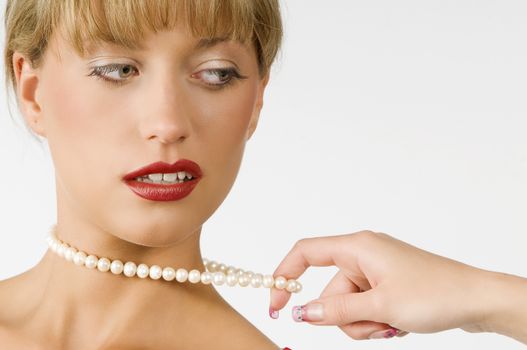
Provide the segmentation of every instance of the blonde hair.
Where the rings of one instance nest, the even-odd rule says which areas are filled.
[[[254,44],[261,78],[267,73],[280,47],[282,39],[282,24],[278,0],[93,0],[7,0],[5,15],[6,36],[4,57],[5,63],[5,86],[11,83],[11,87],[16,91],[16,82],[12,58],[15,51],[19,52],[27,58],[33,68],[39,67],[52,34],[56,29],[65,34],[65,39],[81,57],[86,51],[84,45],[85,41],[114,43],[132,49],[136,48],[147,30],[157,31],[164,29],[170,30],[181,17],[188,31],[196,37],[210,39],[218,37]]]

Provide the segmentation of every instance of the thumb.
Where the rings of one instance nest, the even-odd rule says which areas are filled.
[[[375,299],[375,289],[371,289],[364,292],[339,294],[313,300],[304,305],[298,306],[294,306],[292,310],[292,316],[295,321],[300,322],[305,321],[315,325],[333,325],[340,326],[359,321],[378,321],[378,314]]]

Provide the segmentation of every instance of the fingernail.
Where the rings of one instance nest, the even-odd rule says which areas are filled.
[[[279,315],[279,311],[278,310],[274,310],[270,305],[269,310],[269,316],[274,319],[278,319]]]
[[[369,339],[381,339],[385,338],[386,339],[391,338],[395,336],[399,333],[399,330],[394,328],[389,328],[391,329],[379,331],[372,333],[369,337]]]
[[[310,303],[310,304],[294,306],[292,309],[292,315],[293,319],[297,322],[307,321],[310,322],[315,321],[319,321],[323,320],[323,304],[314,302],[316,303]]]

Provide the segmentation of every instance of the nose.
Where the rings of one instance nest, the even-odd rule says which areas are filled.
[[[169,144],[182,141],[189,137],[191,130],[191,121],[190,119],[191,111],[186,108],[185,99],[181,90],[176,91],[175,82],[168,84],[158,85],[156,89],[147,97],[146,111],[140,125],[140,131],[143,138],[149,141],[153,140],[163,144]]]

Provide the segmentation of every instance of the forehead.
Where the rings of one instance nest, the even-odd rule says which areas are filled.
[[[210,1],[176,0],[145,2],[98,1],[86,0],[87,1],[74,2],[71,9],[65,7],[58,20],[59,31],[63,33],[67,43],[71,46],[82,56],[85,51],[103,46],[109,47],[143,51],[148,49],[148,45],[152,39],[157,39],[154,35],[158,33],[173,32],[174,36],[174,46],[184,43],[192,42],[194,46],[187,45],[189,49],[197,50],[204,49],[229,41],[239,42],[240,46],[250,47],[254,46],[255,8],[252,4],[234,0]]]
[[[110,54],[125,55],[137,55],[144,58],[166,50],[171,55],[187,57],[206,52],[210,49],[213,53],[225,54],[235,59],[243,60],[245,62],[254,62],[258,64],[257,52],[256,47],[252,42],[248,44],[241,41],[227,37],[200,38],[181,32],[175,33],[173,29],[163,31],[146,33],[146,36],[133,42],[133,45],[108,40],[96,39],[89,40],[85,39],[81,42],[82,47],[81,51],[76,50],[75,46],[69,42],[63,33],[53,34],[49,44],[48,50],[54,57],[50,58],[57,61],[61,65],[67,61],[77,61],[76,58],[85,59],[94,58],[100,55]],[[167,41],[155,41],[164,36]],[[44,56],[49,55],[46,52]],[[78,61],[79,64],[83,61]]]
[[[179,46],[185,46],[192,51],[199,51],[209,49],[215,47],[222,47],[246,50],[251,49],[246,44],[239,40],[235,40],[224,37],[202,38],[197,38],[189,37],[185,39],[185,43],[181,43],[181,38],[174,38],[173,44]],[[152,48],[151,44],[153,40],[139,40],[132,46],[121,43],[101,40],[83,40],[83,46],[87,53],[92,53],[102,48],[111,48],[130,51],[140,51],[145,52],[151,50]]]

